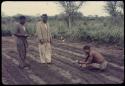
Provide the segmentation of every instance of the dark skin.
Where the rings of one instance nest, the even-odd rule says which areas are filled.
[[[77,62],[80,64],[84,64],[85,67],[89,66],[87,67],[91,66],[91,63],[96,62],[97,63],[101,63],[105,60],[103,56],[97,51],[93,49],[89,48],[91,49],[87,49],[83,51],[87,54],[87,57],[85,61],[81,61]],[[94,59],[94,60],[93,61],[93,59]]]
[[[48,18],[48,16],[42,16],[42,20],[44,24],[47,24]],[[53,43],[52,42],[51,38],[50,41],[46,40],[47,41],[40,40],[40,43],[43,44],[45,42]]]
[[[42,20],[46,25],[48,18],[47,16],[42,16]]]
[[[23,25],[26,23],[26,19],[20,19],[19,22],[22,26]],[[19,34],[14,34],[17,36],[24,36],[24,35],[17,33]],[[25,35],[26,38],[28,35]]]
[[[20,24],[23,25],[25,24],[26,20],[27,19],[20,19]]]
[[[92,56],[90,56],[90,49],[86,50],[84,50],[84,51],[87,56],[85,60],[86,61],[79,61],[80,64],[87,64],[91,62],[92,60]]]

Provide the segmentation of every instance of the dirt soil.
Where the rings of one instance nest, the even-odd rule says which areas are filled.
[[[74,63],[75,60],[80,59],[85,59],[84,54],[82,51],[82,49],[83,45],[88,44],[88,43],[77,43],[67,42],[63,42],[59,40],[53,40],[52,49],[52,64],[42,64],[41,65],[39,56],[37,40],[34,38],[32,38],[28,39],[29,47],[28,46],[27,58],[27,62],[28,60],[31,66],[29,70],[22,70],[18,68],[19,62],[17,56],[18,58],[18,54],[16,49],[16,45],[14,37],[2,37],[2,82],[3,84],[12,85],[30,85],[51,84],[119,84],[123,83],[124,79],[124,48],[122,49],[117,48],[111,45],[112,46],[108,46],[102,45],[104,46],[98,45],[98,46],[92,43],[89,43],[90,45],[91,45],[100,51],[105,57],[109,62],[109,64],[106,70],[105,71],[93,70],[89,70],[80,68],[78,64]]]

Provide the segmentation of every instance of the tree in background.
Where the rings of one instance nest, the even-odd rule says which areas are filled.
[[[117,1],[107,1],[105,8],[108,13],[112,16],[116,16],[117,10]]]
[[[116,24],[116,23],[120,22],[117,20],[119,20],[119,16],[123,16],[124,14],[124,3],[121,1],[107,1],[106,4],[105,9],[111,17],[112,21],[112,23]],[[120,11],[120,9],[121,9],[121,10]]]
[[[124,14],[124,2],[123,1],[119,1],[118,3],[119,11],[120,9],[119,13],[123,18]]]
[[[71,28],[74,16],[77,12],[80,7],[82,6],[83,2],[84,1],[75,2],[77,1],[59,1],[59,3],[64,9],[66,16],[66,21],[67,23],[69,28]]]

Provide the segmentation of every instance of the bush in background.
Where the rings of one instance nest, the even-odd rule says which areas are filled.
[[[52,34],[53,38],[60,39],[62,37],[67,40],[74,41],[87,41],[92,42],[92,41],[100,43],[115,44],[117,44],[119,46],[124,46],[124,22],[123,18],[120,22],[120,19],[118,24],[117,25],[117,26],[112,24],[109,18],[104,17],[98,18],[97,17],[93,18],[89,18],[85,17],[86,18],[82,18],[79,20],[75,20],[76,24],[73,25],[71,29],[69,29],[67,25],[64,21],[65,20],[56,19],[58,18],[53,18],[49,19],[50,30]],[[3,19],[2,20],[2,36],[9,36],[14,33],[15,29],[16,20],[15,22],[14,19],[10,18],[7,18],[7,20]],[[27,26],[28,32],[31,36],[35,36],[36,28],[36,21],[38,19],[32,18],[32,20],[29,20],[28,19]],[[34,22],[33,19],[34,19],[35,19]]]

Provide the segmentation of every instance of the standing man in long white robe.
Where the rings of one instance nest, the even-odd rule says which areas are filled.
[[[52,39],[51,34],[49,30],[49,26],[47,22],[48,17],[47,14],[43,14],[41,17],[41,21],[38,22],[36,26],[36,31],[38,39],[39,44],[38,44],[40,57],[41,63],[51,63],[51,43]]]

